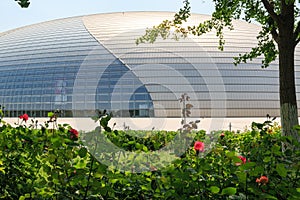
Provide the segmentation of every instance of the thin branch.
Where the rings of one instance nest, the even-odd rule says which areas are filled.
[[[275,27],[274,26],[271,30],[271,32],[272,36],[275,41],[275,43],[276,41],[278,45],[279,41],[279,36],[277,31]]]
[[[264,6],[271,17],[275,22],[279,23],[281,21],[279,15],[276,14],[274,10],[274,6],[267,0],[262,0],[262,1],[264,5]]]
[[[268,19],[267,24],[269,28],[271,34],[274,40],[278,43],[279,43],[279,35],[277,31],[277,29],[275,25],[275,22],[271,16],[269,16]]]
[[[295,40],[297,38],[300,32],[300,20],[297,24],[297,26],[294,33],[295,37]]]
[[[274,40],[278,43],[279,43],[279,35],[275,27],[272,27],[271,31],[270,31]]]
[[[298,38],[295,42],[295,46],[300,42],[300,38]]]
[[[300,20],[297,24],[297,26],[294,33],[295,46],[299,43],[300,39]]]

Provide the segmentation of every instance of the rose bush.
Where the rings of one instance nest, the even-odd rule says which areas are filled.
[[[299,144],[289,137],[281,137],[280,128],[275,127],[269,122],[252,124],[252,130],[237,134],[229,131],[218,131],[211,133],[216,135],[217,141],[209,148],[204,131],[192,132],[190,137],[194,138],[184,154],[164,168],[159,168],[159,162],[163,162],[163,157],[147,163],[139,163],[144,167],[148,167],[148,171],[136,173],[129,171],[119,171],[114,168],[118,163],[107,166],[95,159],[92,152],[84,144],[81,140],[88,140],[88,133],[79,132],[66,124],[50,129],[48,124],[42,124],[39,129],[22,124],[14,128],[2,120],[0,127],[0,199],[7,199],[159,199],[291,199],[300,199],[300,159]],[[118,147],[129,151],[146,152],[150,153],[165,146],[175,137],[176,132],[158,131],[150,132],[118,131],[105,127],[106,132],[100,132],[98,136],[102,140],[109,140]],[[103,156],[114,158],[120,155],[115,152],[104,152]],[[204,157],[199,157],[196,152],[206,152]],[[95,140],[90,140],[91,144],[95,144]],[[102,126],[108,123],[102,121]],[[133,166],[137,168],[141,166]]]
[[[256,179],[256,181],[257,183],[266,185],[268,182],[268,177],[264,176],[260,176],[262,177]]]
[[[25,113],[25,114],[19,116],[19,119],[23,119],[21,120],[27,122],[27,121],[29,118],[28,114]]]
[[[194,148],[196,151],[197,152],[204,152],[204,150],[205,146],[203,142],[197,141],[194,143]]]
[[[247,161],[248,160],[244,157],[240,155],[240,156],[237,157],[242,161],[240,162],[234,163],[238,166],[242,164],[245,164]]]
[[[78,139],[79,135],[79,132],[75,129],[71,128],[69,131],[70,135],[70,138],[73,139]]]

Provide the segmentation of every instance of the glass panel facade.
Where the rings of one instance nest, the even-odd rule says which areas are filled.
[[[97,90],[96,99],[97,105],[97,109],[102,110],[111,110],[114,114],[114,116],[121,117],[153,117],[153,107],[151,98],[148,91],[141,81],[137,77],[131,70],[123,64],[120,60],[116,59],[112,64],[108,66],[102,74],[98,83]]]
[[[73,92],[76,79],[82,79],[80,86],[75,86],[78,91],[85,95],[76,96],[76,102],[85,106],[82,107],[93,107],[97,109],[108,109],[118,114],[116,116],[148,117],[153,113],[151,99],[147,91],[135,75],[123,64],[119,60],[114,61],[108,66],[102,63],[110,62],[109,53],[105,48],[97,48],[100,44],[89,34],[82,22],[81,18],[58,20],[37,25],[30,26],[5,35],[0,38],[0,104],[5,107],[6,116],[11,117],[16,117],[26,112],[33,117],[46,117],[48,112],[58,109],[62,111],[62,115],[67,117],[74,116],[83,117],[92,113],[94,111],[73,111]],[[106,69],[99,80],[97,91],[91,89],[95,83],[89,80],[91,74],[78,74],[79,70],[82,65],[88,68],[90,72],[97,72],[97,68],[101,67]],[[128,105],[124,104],[123,99],[128,98]],[[121,79],[126,72],[126,79]],[[140,88],[135,92],[137,84]],[[91,94],[97,92],[96,96]],[[96,47],[98,51],[93,51]]]
[[[191,36],[179,41],[158,39],[154,44],[135,44],[135,39],[144,34],[146,27],[151,27],[160,23],[162,19],[172,17],[172,13],[158,12],[132,12],[126,13],[103,14],[57,20],[24,27],[0,35],[0,104],[5,107],[6,116],[13,117],[21,115],[25,112],[31,116],[45,117],[49,111],[60,109],[63,116],[87,117],[93,115],[96,109],[108,110],[114,113],[115,117],[180,117],[182,104],[178,100],[183,93],[187,93],[191,98],[191,104],[193,104],[192,117],[264,117],[267,113],[273,116],[279,115],[279,103],[278,60],[266,69],[260,69],[261,57],[250,62],[234,68],[232,57],[248,51],[255,46],[256,36],[260,27],[235,21],[237,28],[233,31],[224,33],[226,39],[225,50],[221,52],[216,48],[218,41],[214,34],[207,34],[200,37]],[[299,47],[297,47],[296,56],[296,80],[297,96],[299,96],[300,86]],[[206,16],[193,14],[191,24],[208,18]]]

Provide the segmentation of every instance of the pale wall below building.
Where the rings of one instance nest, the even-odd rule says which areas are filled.
[[[181,118],[112,118],[109,124],[111,128],[115,122],[116,124],[114,129],[123,130],[126,125],[132,130],[178,130],[181,126]],[[242,131],[246,129],[251,129],[251,125],[252,121],[262,123],[267,119],[265,118],[208,118],[204,119],[188,118],[187,122],[195,121],[196,120],[200,120],[200,123],[198,125],[198,129],[201,130],[202,129],[207,131],[220,130],[229,130],[231,124],[231,130],[236,131]],[[88,118],[58,118],[58,124],[69,124],[74,128],[80,130],[87,131],[94,130],[100,123],[95,123],[92,119]],[[4,118],[4,121],[13,125],[19,123],[17,118]],[[33,120],[38,120],[38,124],[43,124],[50,119],[46,118],[36,118]],[[32,117],[26,124],[30,125]],[[274,121],[281,123],[279,118]]]

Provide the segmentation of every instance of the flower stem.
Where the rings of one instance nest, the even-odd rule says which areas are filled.
[[[95,133],[96,139],[95,148],[93,154],[90,154],[91,158],[92,158],[91,163],[89,170],[88,180],[87,185],[85,191],[84,200],[87,199],[87,196],[90,184],[89,185],[92,174],[93,167],[95,159],[95,157],[94,156],[97,148],[98,142],[97,132]],[[101,125],[100,127],[100,131],[99,131],[101,135]]]

